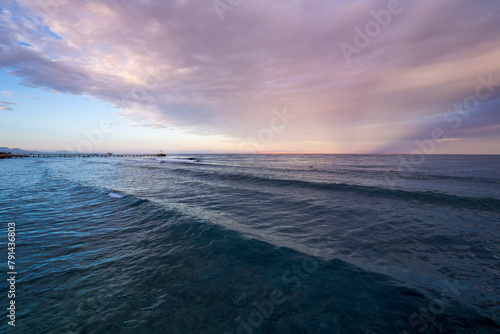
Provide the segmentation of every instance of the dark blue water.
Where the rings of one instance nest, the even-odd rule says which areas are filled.
[[[17,281],[16,286],[16,328],[7,325],[7,292],[1,294],[1,332],[19,333],[500,333],[500,156],[428,156],[412,163],[408,156],[376,155],[198,155],[159,159],[119,158],[36,158],[0,160],[0,218],[2,225],[1,259],[7,259],[7,222],[16,222]],[[7,291],[7,267],[3,266],[2,291]]]

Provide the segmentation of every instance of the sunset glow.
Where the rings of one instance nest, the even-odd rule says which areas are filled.
[[[17,147],[29,150],[75,150],[84,141],[91,142],[94,152],[150,152],[161,148],[168,152],[411,153],[427,144],[430,153],[500,153],[500,40],[500,6],[497,1],[323,1],[241,1],[233,7],[221,6],[221,2],[177,1],[19,1],[0,4],[0,146]],[[102,120],[113,122],[113,130],[99,139],[95,132]]]

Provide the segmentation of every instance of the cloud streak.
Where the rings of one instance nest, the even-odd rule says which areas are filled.
[[[4,101],[0,100],[0,110],[5,110],[10,111],[14,110],[9,106],[14,105],[17,103],[6,101]]]
[[[102,1],[92,0],[52,2],[44,7],[41,2],[22,0],[1,10],[0,65],[21,78],[24,85],[54,90],[63,93],[84,94],[107,101],[119,108],[121,114],[135,125],[156,128],[178,128],[198,134],[216,134],[243,140],[268,124],[274,110],[285,107],[297,116],[275,140],[279,143],[296,143],[295,149],[302,151],[313,142],[325,151],[379,151],[395,140],[412,140],[428,135],[429,129],[443,122],[437,115],[444,113],[455,101],[461,101],[475,88],[479,76],[493,74],[495,92],[500,92],[500,21],[500,4],[492,0],[478,2],[445,0],[437,2],[400,1],[404,8],[360,53],[353,55],[350,65],[346,60],[340,46],[343,42],[354,43],[355,27],[365,27],[373,18],[372,12],[387,9],[387,1],[259,1],[246,1],[220,19],[211,2],[183,1],[128,0]],[[456,137],[481,136],[499,125],[499,93],[494,93],[488,101],[482,101],[475,112],[456,133]]]

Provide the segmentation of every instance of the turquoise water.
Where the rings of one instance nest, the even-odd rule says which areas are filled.
[[[17,281],[16,286],[16,328],[8,326],[6,292],[3,298],[1,332],[38,333],[499,333],[500,329],[500,156],[426,156],[422,162],[407,164],[409,156],[375,155],[195,155],[151,159],[129,158],[35,158],[0,160],[0,220],[7,237],[7,222],[16,222]],[[7,243],[4,237],[0,256],[7,259]],[[6,281],[2,278],[2,291],[7,291]]]

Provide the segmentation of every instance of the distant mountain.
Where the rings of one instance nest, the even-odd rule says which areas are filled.
[[[41,153],[43,152],[33,151],[27,151],[17,148],[0,147],[0,152],[10,152],[13,154],[22,154],[37,153]]]
[[[24,150],[17,148],[0,147],[0,152],[11,152],[11,154],[16,154],[14,155],[23,154],[31,154],[29,153],[38,154],[50,153],[57,154],[71,154],[76,153],[78,152],[64,151],[49,152],[35,151],[30,151]]]
[[[21,155],[33,153],[34,154],[77,154],[88,153],[84,152],[68,151],[67,150],[61,151],[30,151],[17,148],[0,147],[0,152],[11,152],[11,154],[17,155],[21,154]],[[216,154],[218,153],[209,150],[203,151],[184,151],[164,152],[169,155],[174,154],[184,155],[197,154]],[[107,153],[101,152],[91,152],[97,154],[105,154]],[[116,154],[121,154],[120,152]]]

